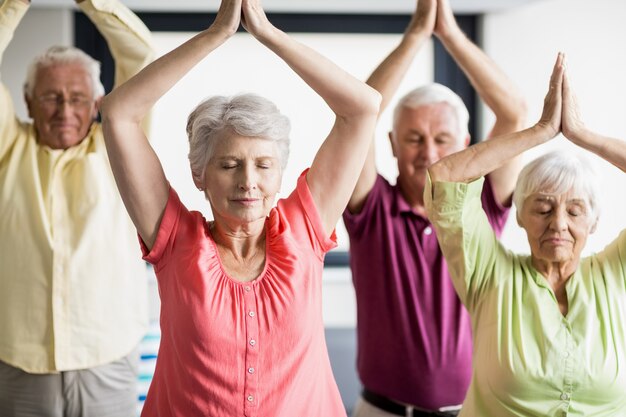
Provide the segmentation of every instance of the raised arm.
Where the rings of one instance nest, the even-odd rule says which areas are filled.
[[[622,140],[608,137],[598,134],[587,129],[581,119],[578,106],[577,100],[571,86],[567,71],[564,75],[563,86],[562,130],[565,137],[575,144],[594,153],[623,171],[626,172],[626,143]]]
[[[467,183],[486,175],[500,167],[511,159],[519,156],[525,151],[550,140],[556,136],[561,129],[562,95],[563,76],[564,70],[563,62],[564,56],[559,53],[553,69],[548,92],[544,101],[544,106],[541,118],[533,127],[518,132],[501,135],[493,140],[482,142],[457,153],[445,157],[429,168],[429,173],[432,183],[439,182],[463,182]]]
[[[150,31],[136,15],[118,0],[110,0],[105,2],[89,0],[75,0],[76,3],[94,24],[105,39],[108,45],[115,62],[115,86],[120,85],[138,72],[154,59],[154,51],[152,47]]]
[[[527,110],[525,101],[515,85],[481,49],[468,39],[459,27],[454,17],[448,0],[437,0],[437,19],[435,29],[435,34],[463,71],[476,91],[485,103],[495,114],[495,123],[487,139],[521,130],[525,122]],[[490,179],[494,189],[496,199],[502,203],[507,202],[512,194],[521,166],[520,158],[514,158],[490,174]]]
[[[114,175],[124,203],[141,237],[148,248],[152,248],[168,197],[169,187],[159,160],[147,140],[140,126],[141,121],[158,99],[180,80],[187,72],[212,51],[223,43],[236,32],[240,22],[241,8],[241,0],[223,0],[215,20],[209,28],[151,64],[134,77],[105,97],[102,106],[103,126],[106,145]]]
[[[370,76],[366,83],[382,94],[382,100],[379,115],[386,109],[416,56],[426,41],[431,37],[434,28],[436,13],[436,0],[418,0],[416,9],[399,45],[386,57]],[[377,174],[375,158],[375,143],[372,139],[368,152],[365,163],[348,204],[348,210],[353,213],[359,212],[373,187],[375,183]]]
[[[346,205],[361,171],[373,133],[379,108],[380,96],[376,91],[353,77],[313,50],[297,42],[273,26],[267,19],[258,0],[243,0],[243,10],[244,26],[249,32],[286,62],[306,83],[324,99],[336,116],[333,128],[317,153],[307,176],[307,181],[322,220],[326,232],[330,235]]]
[[[5,51],[13,37],[15,30],[28,9],[29,1],[25,0],[5,0],[0,3],[0,67],[2,64]],[[0,158],[1,160],[17,138],[18,121],[16,117],[12,98],[4,83],[0,81]]]

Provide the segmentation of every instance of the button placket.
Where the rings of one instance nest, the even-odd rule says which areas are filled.
[[[566,413],[569,407],[573,390],[573,384],[575,368],[575,359],[572,353],[574,348],[573,343],[573,339],[571,333],[571,327],[569,323],[566,319],[563,319],[563,324],[565,332],[565,341],[562,352],[564,376],[563,383],[563,389],[559,397],[559,399],[563,402],[564,412]]]
[[[258,398],[258,377],[257,366],[260,346],[258,338],[259,336],[259,326],[256,301],[256,287],[249,285],[245,285],[243,293],[244,303],[244,315],[246,330],[246,341],[245,370],[244,397],[245,397],[244,406],[244,412],[246,416],[251,417],[255,416],[257,412]]]

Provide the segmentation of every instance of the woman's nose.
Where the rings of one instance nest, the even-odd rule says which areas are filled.
[[[555,211],[555,213],[552,218],[551,221],[551,227],[556,230],[565,230],[567,227],[567,218],[566,214],[559,211]]]
[[[243,190],[251,190],[256,189],[257,183],[256,174],[253,168],[249,167],[245,167],[242,171],[239,181],[239,187]]]

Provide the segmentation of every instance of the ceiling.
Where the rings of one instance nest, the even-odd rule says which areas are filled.
[[[263,0],[265,10],[272,12],[321,13],[351,13],[384,14],[402,14],[411,13],[415,7],[415,0]],[[216,11],[219,4],[219,0],[121,0],[133,10],[142,11]],[[456,13],[463,14],[487,13],[501,11],[520,6],[524,4],[543,0],[450,0],[452,7]],[[72,7],[74,2],[70,0],[33,0],[33,7],[43,8],[41,7],[65,8]]]

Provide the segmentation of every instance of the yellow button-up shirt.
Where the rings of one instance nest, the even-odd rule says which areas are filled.
[[[79,144],[66,150],[54,150],[38,144],[34,125],[16,119],[11,98],[4,85],[0,85],[0,360],[31,373],[46,373],[97,366],[120,358],[129,353],[139,342],[147,326],[146,269],[141,257],[135,229],[127,214],[117,190],[107,157],[100,124],[94,123],[85,139]],[[116,0],[87,0],[79,5],[106,38],[115,59],[117,84],[130,77],[153,58],[149,31],[135,15]],[[0,7],[0,59],[29,5],[17,0],[5,0]]]

